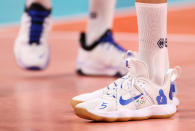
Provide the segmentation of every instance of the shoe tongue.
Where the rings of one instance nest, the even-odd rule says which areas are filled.
[[[27,12],[31,10],[40,11],[47,11],[50,15],[51,13],[51,9],[48,9],[44,7],[44,6],[40,4],[35,2],[36,3],[32,3],[28,9],[26,6],[25,11]]]
[[[126,61],[126,67],[127,67],[130,74],[131,75],[136,77],[140,77],[147,78],[148,80],[149,76],[149,73],[147,65],[142,61],[134,58],[127,58]]]

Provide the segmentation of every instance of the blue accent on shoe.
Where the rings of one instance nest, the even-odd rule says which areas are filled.
[[[122,89],[123,88],[122,83],[120,87]]]
[[[171,83],[170,86],[169,96],[170,100],[173,100],[173,93],[177,92],[176,91],[175,87],[175,83]]]
[[[119,102],[119,103],[124,106],[127,105],[137,99],[143,95],[144,94],[140,94],[134,97],[132,97],[126,100],[123,99],[121,95]]]
[[[115,87],[117,87],[117,84],[114,82]]]
[[[40,38],[43,31],[43,25],[45,18],[49,16],[50,15],[50,11],[44,11],[34,10],[30,10],[27,12],[28,14],[31,18],[30,34],[29,38],[30,36],[29,43],[31,44],[33,43],[40,44]]]
[[[128,57],[132,55],[131,51],[130,53],[129,51],[127,54]]]
[[[102,107],[98,109],[105,109],[107,107],[107,103],[103,102],[101,106]]]
[[[164,94],[164,92],[161,88],[159,91],[159,96],[156,97],[156,99],[159,105],[166,104],[167,104],[167,98]]]
[[[25,68],[28,70],[37,71],[41,70],[41,68],[36,66],[33,66]]]
[[[130,66],[128,65],[129,63],[127,59],[126,62],[126,67]]]
[[[107,32],[106,36],[102,38],[97,42],[102,43],[106,43],[107,42],[113,45],[119,50],[123,52],[125,52],[127,51],[114,41],[113,36],[111,31],[110,31],[108,32]]]
[[[99,44],[103,44],[108,43],[115,46],[119,51],[126,52],[126,50],[124,49],[115,42],[112,35],[112,31],[109,29],[105,31],[106,32],[102,34],[98,39],[99,40],[96,40],[92,43],[90,45],[86,43],[86,34],[83,32],[81,32],[80,37],[80,44],[82,48],[86,51],[90,51],[97,47]],[[116,75],[120,75],[118,72]]]

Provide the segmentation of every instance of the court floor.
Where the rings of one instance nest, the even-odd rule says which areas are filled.
[[[18,26],[4,27],[0,27],[0,42],[1,46],[0,51],[0,131],[39,131],[43,130],[48,131],[59,131],[63,130],[68,131],[105,131],[103,130],[112,131],[116,130],[141,131],[149,130],[152,131],[180,131],[187,130],[191,131],[195,130],[195,98],[194,100],[195,84],[195,6],[188,8],[179,8],[171,9],[168,14],[168,31],[169,51],[171,66],[175,66],[178,65],[182,67],[182,74],[177,83],[178,89],[179,91],[178,96],[181,102],[179,106],[177,114],[173,117],[169,119],[152,119],[141,121],[135,121],[111,123],[97,123],[81,119],[74,115],[73,110],[70,104],[70,101],[73,96],[98,89],[105,86],[117,78],[101,77],[88,77],[78,76],[75,72],[75,60],[77,55],[77,51],[79,46],[78,41],[78,35],[80,31],[85,30],[86,24],[86,19],[81,19],[78,21],[68,21],[62,20],[54,23],[54,26],[49,36],[49,41],[51,44],[51,50],[52,52],[50,65],[47,70],[39,72],[26,71],[19,68],[16,64],[13,53],[13,44],[18,31]],[[122,45],[128,49],[137,50],[137,29],[135,13],[126,13],[120,16],[120,13],[116,15],[114,23],[114,32],[116,40]]]

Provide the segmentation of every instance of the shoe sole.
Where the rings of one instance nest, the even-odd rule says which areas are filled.
[[[36,66],[30,66],[32,67],[27,67],[24,69],[34,71],[38,71],[42,70],[40,67]]]
[[[72,100],[71,99],[71,104],[73,108],[76,108],[76,105],[85,101]]]
[[[109,117],[100,116],[92,113],[87,110],[86,109],[77,107],[77,108],[74,109],[75,114],[79,117],[85,119],[96,121],[111,122],[116,122],[131,121],[143,120],[150,119],[163,119],[172,117],[176,112],[170,113],[171,114],[159,115],[152,115],[141,117],[123,117],[119,118]]]
[[[15,46],[14,49],[14,54],[16,62],[20,67],[26,70],[31,71],[39,71],[44,70],[49,66],[51,54],[50,52],[51,52],[49,47],[49,51],[48,54],[49,54],[46,61],[43,65],[38,65],[28,66],[22,62],[19,56],[17,55],[18,53],[16,52],[19,52],[15,50]]]
[[[77,104],[85,102],[83,101],[75,100],[71,100],[71,104],[74,109],[75,109]],[[177,109],[179,106],[179,99],[176,97],[174,97],[173,101],[175,102],[173,102],[176,106]]]
[[[48,67],[50,60],[50,54],[49,57],[47,59],[46,63],[42,66],[27,66],[20,60],[21,59],[15,56],[16,61],[19,66],[26,70],[31,71],[39,71],[44,70]]]
[[[71,99],[71,104],[74,109],[75,109],[77,104],[82,103],[85,101],[72,100]],[[175,104],[177,108],[179,108],[179,104],[177,104],[179,103]],[[176,99],[177,99],[177,98],[176,97]]]

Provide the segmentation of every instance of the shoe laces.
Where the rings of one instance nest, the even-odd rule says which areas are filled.
[[[124,60],[125,58],[126,64],[126,68],[128,69],[128,73],[124,76],[118,79],[106,87],[104,91],[104,96],[110,96],[115,99],[117,98],[117,91],[119,88],[123,90],[129,90],[129,87],[134,87],[134,85],[136,81],[136,71],[134,65],[129,62],[131,58],[130,56],[132,56],[132,50],[131,52],[129,49],[125,55],[123,55]],[[122,85],[126,82],[128,83],[125,83],[129,86],[124,86]],[[136,54],[134,53],[133,53],[134,56]]]
[[[50,14],[50,12],[48,11],[42,11],[30,10],[29,9],[28,14],[31,18],[31,24],[30,28],[29,41],[30,44],[34,44],[35,43],[39,45],[40,43],[40,39],[43,32],[44,27],[43,26],[46,16],[47,18]]]

